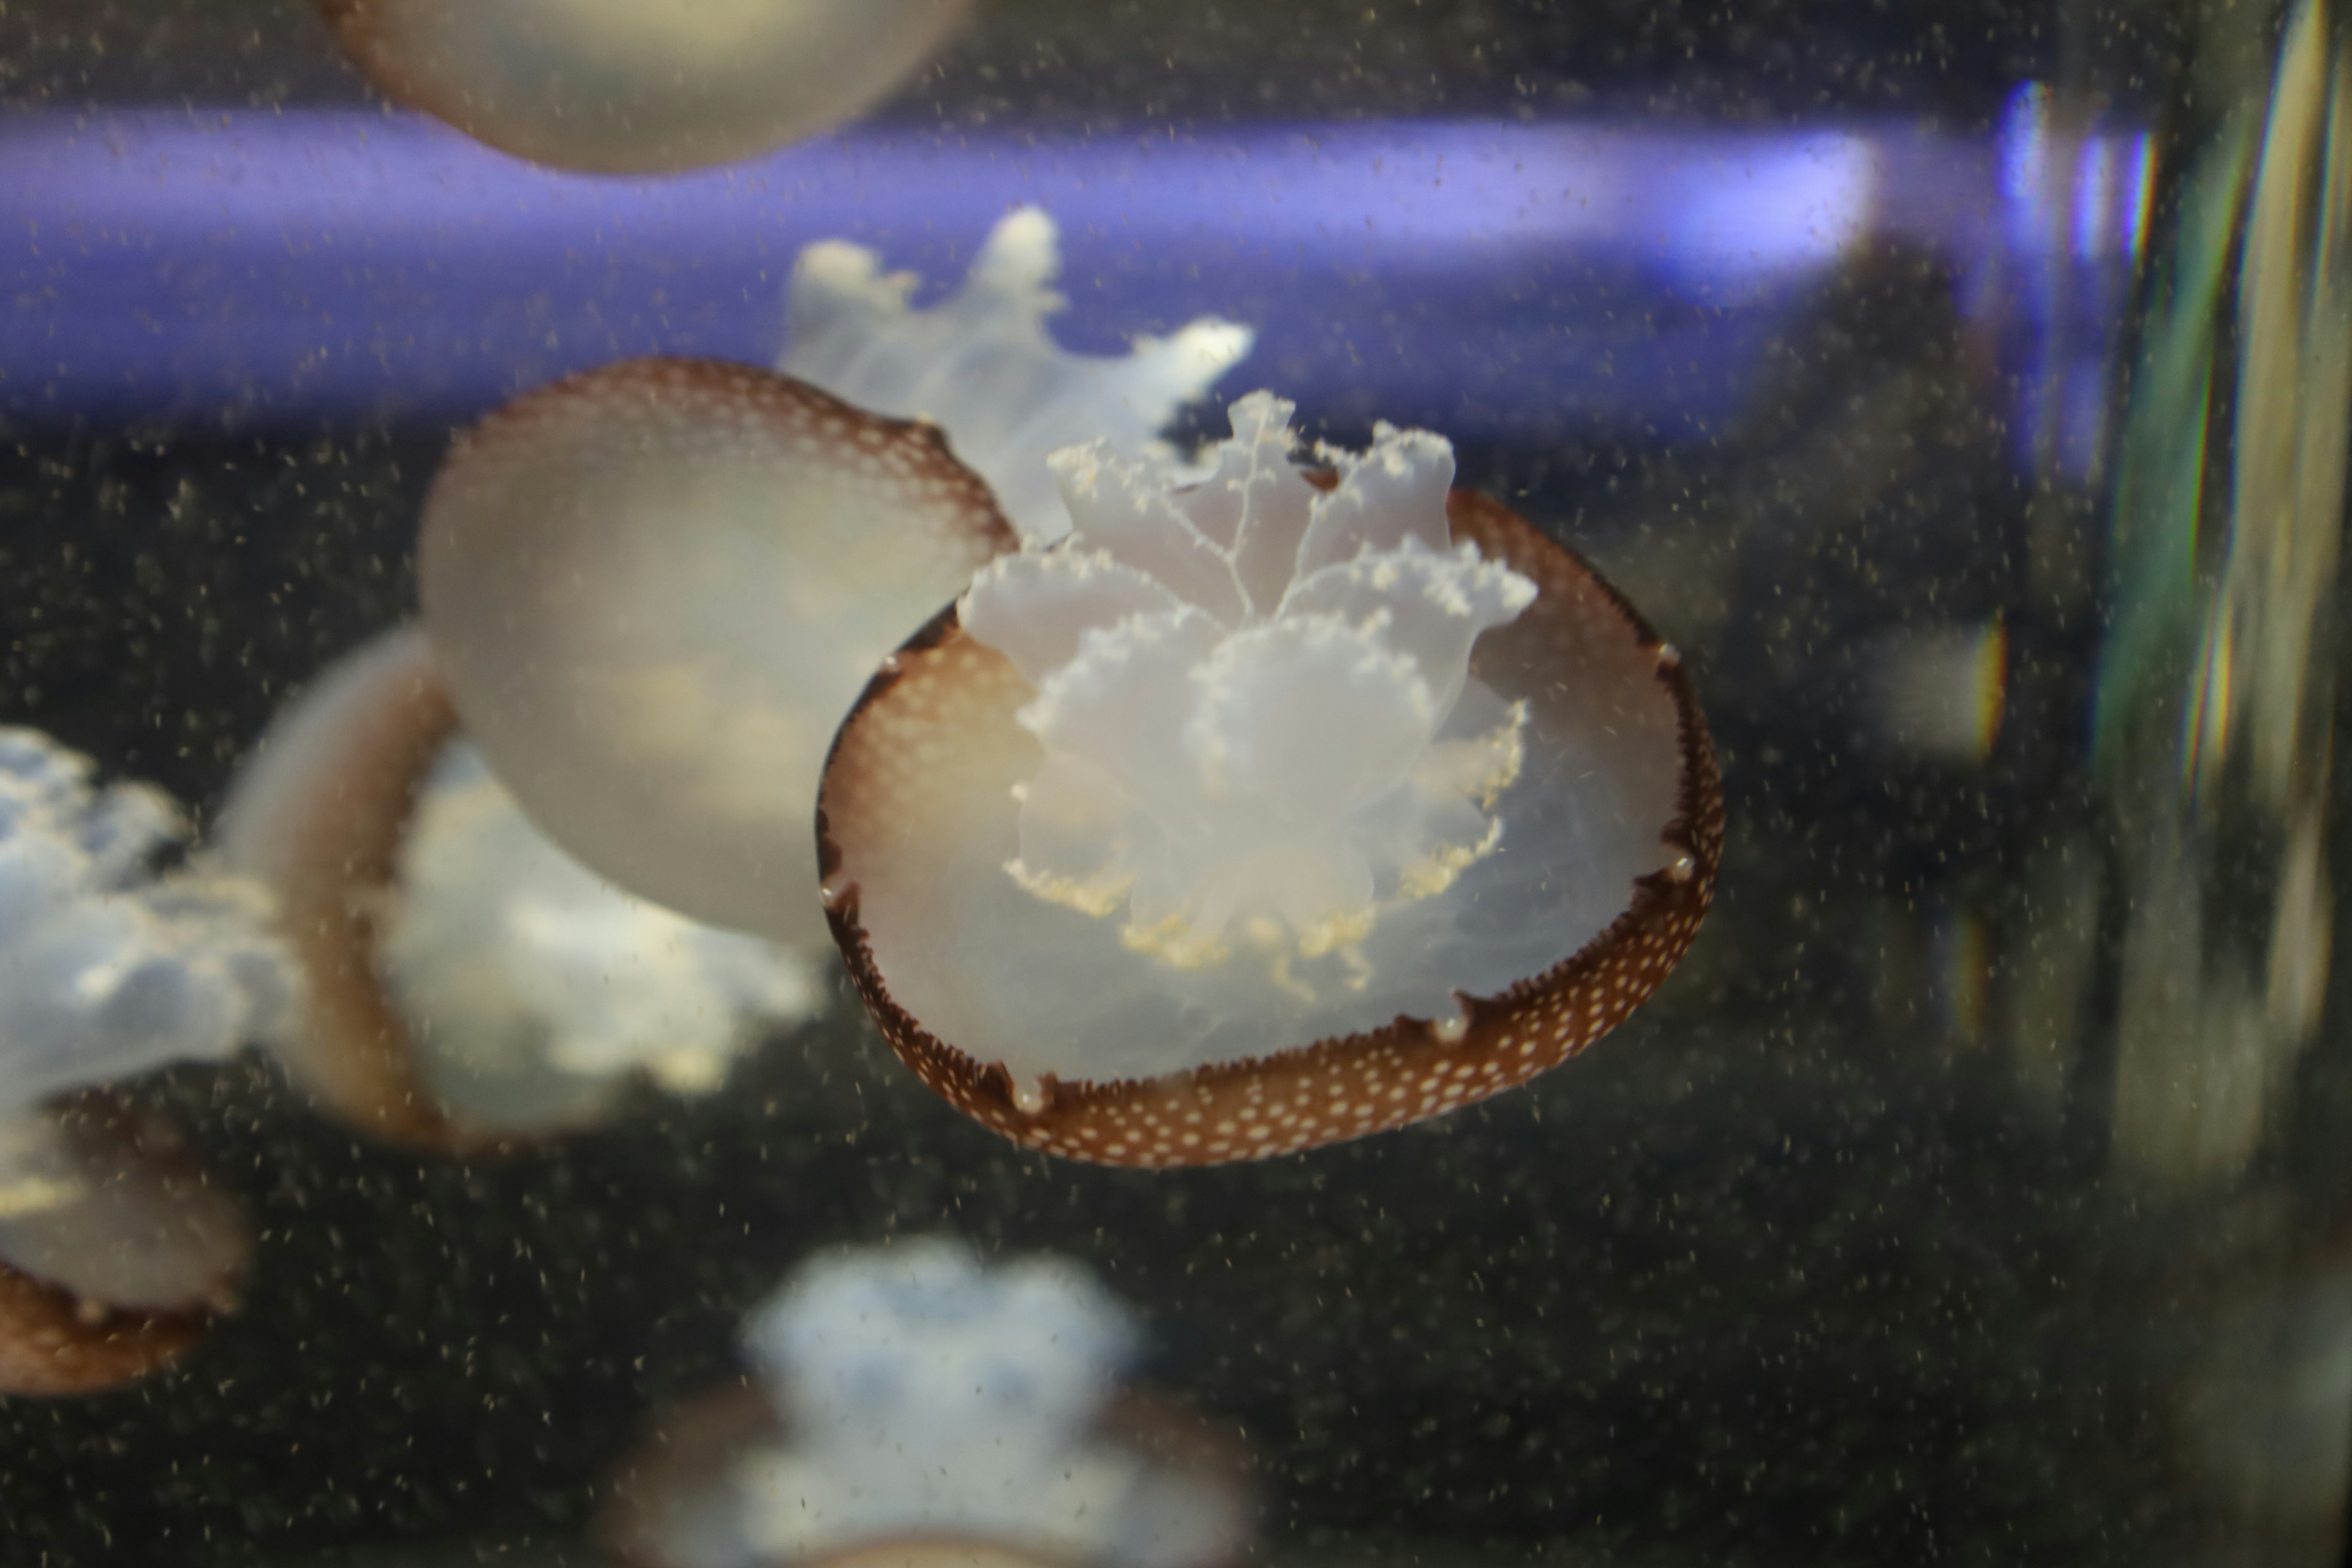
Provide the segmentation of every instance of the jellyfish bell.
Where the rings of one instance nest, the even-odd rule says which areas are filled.
[[[432,114],[495,148],[543,164],[599,174],[660,174],[744,159],[831,128],[870,107],[931,57],[969,9],[969,0],[318,0],[348,55],[387,96]]]
[[[814,1259],[748,1319],[742,1341],[752,1377],[659,1419],[656,1436],[621,1466],[602,1534],[625,1560],[646,1568],[749,1568],[828,1563],[1139,1568],[1217,1568],[1247,1545],[1252,1508],[1244,1458],[1228,1440],[1171,1401],[1119,1384],[1139,1338],[1125,1310],[1084,1270],[1056,1258],[1032,1258],[984,1269],[959,1242],[928,1237]]]
[[[341,1119],[392,1142],[440,1149],[466,1142],[419,1080],[404,1026],[373,976],[371,946],[377,892],[389,885],[420,779],[457,729],[456,716],[426,639],[413,631],[382,640],[334,668],[274,723],[257,755],[242,767],[221,817],[218,837],[228,862],[273,889],[280,931],[308,978],[302,1013],[268,1040],[274,1054],[297,1084]]]
[[[825,1000],[804,960],[739,933],[709,930],[610,888],[537,833],[463,737],[428,640],[411,626],[384,634],[331,668],[276,722],[239,774],[221,825],[224,854],[276,889],[284,933],[310,977],[306,1008],[268,1040],[291,1077],[333,1116],[392,1143],[457,1154],[551,1138],[610,1121],[646,1080],[682,1095],[709,1091],[765,1030],[813,1016]]]
[[[698,920],[820,952],[825,937],[807,826],[832,731],[878,661],[1014,537],[981,479],[954,459],[935,426],[877,417],[779,374],[706,361],[632,361],[557,383],[496,413],[460,444],[436,478],[426,504],[417,559],[424,621],[468,733],[538,826],[578,859],[623,888]]]
[[[32,730],[0,729],[0,1393],[78,1394],[137,1377],[184,1352],[234,1300],[251,1258],[252,1230],[240,1205],[210,1181],[166,1119],[133,1109],[106,1087],[175,1062],[225,1059],[291,1005],[293,973],[265,931],[266,900],[259,888],[197,863],[160,872],[155,862],[186,830],[176,808],[157,791],[133,784],[95,785],[90,762]]]
[[[828,911],[854,980],[887,1038],[927,1084],[986,1125],[1034,1148],[1111,1164],[1187,1165],[1274,1155],[1405,1124],[1496,1093],[1563,1061],[1625,1018],[1688,948],[1710,897],[1720,849],[1721,796],[1704,723],[1681,661],[1590,568],[1495,501],[1451,489],[1453,454],[1441,437],[1381,426],[1369,453],[1318,452],[1331,471],[1314,478],[1293,467],[1288,404],[1258,394],[1241,401],[1206,480],[1081,447],[1055,461],[1076,532],[992,564],[873,681],[837,738],[820,795],[819,835]]]

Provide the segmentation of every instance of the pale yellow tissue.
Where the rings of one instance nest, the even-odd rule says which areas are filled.
[[[77,1181],[25,1173],[0,1182],[0,1220],[12,1219],[64,1207],[84,1196],[84,1188]]]
[[[1004,862],[1003,868],[1020,887],[1041,900],[1067,907],[1092,917],[1100,918],[1114,912],[1126,900],[1134,879],[1131,874],[1105,869],[1083,879],[1033,869],[1018,858]]]

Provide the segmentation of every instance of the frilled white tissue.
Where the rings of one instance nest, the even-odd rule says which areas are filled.
[[[1099,444],[1056,452],[1051,464],[1076,527],[1060,548],[1029,549],[983,568],[960,605],[964,630],[1008,657],[1037,692],[1018,721],[1045,746],[1045,764],[1020,793],[1020,855],[1005,870],[1034,896],[1099,917],[1125,910],[1124,944],[1188,970],[1255,952],[1286,984],[1295,960],[1352,954],[1387,909],[1441,893],[1500,843],[1505,826],[1490,808],[1521,767],[1524,706],[1506,707],[1475,733],[1440,738],[1465,689],[1470,650],[1480,633],[1513,620],[1536,596],[1531,582],[1451,538],[1444,508],[1454,461],[1444,437],[1381,426],[1369,452],[1319,451],[1338,482],[1321,494],[1292,466],[1291,404],[1261,392],[1236,402],[1209,478],[1188,485],[1161,460],[1118,458]]]
[[[754,937],[701,925],[614,889],[534,829],[470,744],[452,744],[434,768],[403,846],[401,877],[377,953],[386,984],[409,1026],[419,1064],[438,1097],[467,1120],[519,1130],[567,1118],[640,1068],[673,1092],[698,1093],[718,1087],[738,1056],[767,1029],[799,1023],[822,1011],[825,996],[806,958]]]
[[[1410,1021],[1445,1034],[1472,1000],[1499,996],[1576,954],[1622,916],[1641,880],[1667,867],[1684,753],[1678,709],[1658,679],[1659,653],[1630,616],[1577,572],[1545,578],[1547,548],[1465,512],[1456,543],[1450,447],[1437,436],[1381,427],[1369,452],[1316,451],[1312,479],[1293,467],[1288,404],[1261,394],[1234,405],[1234,438],[1207,454],[1208,479],[1083,447],[1056,458],[1076,528],[1059,547],[1034,545],[982,568],[958,605],[961,635],[922,653],[844,736],[827,787],[835,895],[853,903],[872,965],[903,1015],[976,1064],[1003,1068],[1016,1105],[1050,1104],[1056,1085],[1139,1079],[1259,1058]]]
[[[217,1193],[177,1179],[127,1153],[122,1139],[87,1118],[62,1120],[41,1103],[66,1091],[118,1081],[174,1062],[224,1058],[290,1012],[296,981],[288,958],[265,932],[268,900],[256,883],[195,869],[157,875],[153,860],[187,831],[177,807],[157,789],[130,783],[94,788],[89,761],[34,730],[0,727],[0,1260],[107,1306],[171,1309],[205,1301],[240,1265],[247,1244],[234,1205]]]
[[[257,884],[194,868],[157,876],[152,859],[186,831],[178,810],[161,792],[137,784],[93,787],[89,762],[34,730],[0,728],[0,1117],[20,1112],[59,1092],[125,1079],[174,1061],[219,1059],[271,1028],[290,1006],[295,981],[287,957],[265,931],[268,902]]]
[[[1139,1339],[1126,1310],[1079,1266],[1045,1258],[984,1270],[960,1242],[932,1237],[813,1262],[747,1321],[746,1351],[785,1419],[790,1443],[747,1456],[736,1475],[747,1539],[758,1562],[781,1563],[881,1539],[918,1535],[1005,1542],[1065,1561],[1170,1568],[1201,1561],[1236,1531],[1231,1500],[1204,1496],[1103,1435],[1097,1424]]]
[[[1024,538],[1048,542],[1066,532],[1070,521],[1045,464],[1048,453],[1071,443],[1101,437],[1120,451],[1159,450],[1152,438],[1181,405],[1201,395],[1251,350],[1250,329],[1213,318],[1195,320],[1168,338],[1137,337],[1128,356],[1115,358],[1074,354],[1055,346],[1044,323],[1067,302],[1053,287],[1061,268],[1057,230],[1045,212],[1025,206],[1001,219],[976,257],[961,291],[929,310],[908,304],[919,280],[910,272],[882,274],[875,253],[846,242],[824,241],[803,250],[787,289],[788,345],[778,368],[859,406],[894,417],[926,417],[944,429],[958,458],[982,476]]]

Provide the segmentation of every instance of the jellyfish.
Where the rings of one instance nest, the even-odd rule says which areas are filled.
[[[539,828],[619,887],[701,921],[751,931],[801,952],[827,949],[809,826],[824,752],[852,701],[893,647],[1019,539],[990,482],[957,458],[968,437],[1013,494],[1055,445],[1104,431],[1149,434],[1247,348],[1241,329],[1202,321],[1122,361],[1062,354],[1043,333],[1055,263],[1051,223],[1030,212],[999,226],[961,295],[936,312],[906,310],[907,279],[876,279],[863,253],[818,246],[796,274],[793,363],[856,396],[878,395],[921,416],[902,420],[783,375],[707,361],[634,360],[557,383],[496,413],[461,441],[435,481],[423,521],[418,565],[424,620],[469,735]],[[1067,526],[1032,504],[1026,524],[1041,538]]]
[[[662,174],[749,158],[834,126],[866,110],[933,56],[968,8],[970,0],[318,0],[349,56],[386,96],[427,112],[499,150],[543,164],[596,174]]]
[[[1230,1561],[1247,1542],[1248,1499],[1234,1450],[1170,1403],[1119,1385],[1140,1337],[1124,1308],[1079,1266],[1045,1257],[983,1269],[960,1241],[933,1237],[813,1260],[747,1320],[742,1341],[754,1387],[710,1398],[663,1423],[667,1441],[625,1468],[606,1533],[630,1561],[653,1568],[731,1568],[861,1559],[893,1549],[919,1560],[1099,1565],[1103,1568],[1200,1568]]]
[[[567,1131],[608,1120],[642,1080],[685,1096],[717,1089],[742,1053],[768,1034],[818,1015],[826,1000],[808,959],[743,934],[704,927],[610,887],[536,831],[459,731],[425,637],[409,626],[384,634],[332,667],[276,722],[239,776],[222,820],[223,853],[277,890],[287,939],[310,975],[306,1005],[268,1041],[299,1083],[342,1121],[399,1143],[457,1152]]]
[[[1721,795],[1703,720],[1682,661],[1586,564],[1495,501],[1452,489],[1453,449],[1440,436],[1380,426],[1367,452],[1319,447],[1297,467],[1290,403],[1259,393],[1236,402],[1209,478],[1089,445],[1056,453],[1052,470],[1076,526],[1066,540],[1000,558],[875,677],[839,735],[821,788],[819,826],[827,910],[852,976],[885,1036],[925,1082],[979,1121],[1024,1143],[1073,1158],[1136,1166],[1208,1163],[1288,1152],[1428,1118],[1522,1082],[1580,1050],[1625,1018],[1679,961],[1707,907],[1720,854]]]
[[[267,897],[252,884],[196,864],[158,875],[155,860],[186,831],[180,812],[160,791],[135,784],[93,784],[90,761],[34,730],[0,728],[0,1393],[79,1393],[129,1381],[178,1357],[234,1304],[252,1254],[252,1230],[239,1204],[210,1180],[166,1119],[137,1109],[107,1087],[176,1062],[223,1060],[288,1010],[296,983],[284,955],[266,933]]]

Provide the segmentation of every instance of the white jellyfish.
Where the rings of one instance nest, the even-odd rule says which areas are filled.
[[[106,1385],[146,1371],[186,1348],[212,1315],[229,1307],[250,1257],[251,1231],[236,1202],[210,1184],[165,1122],[93,1090],[176,1062],[222,1060],[289,1009],[295,982],[286,957],[267,933],[267,897],[255,884],[195,867],[159,874],[155,861],[186,832],[178,809],[156,789],[136,784],[93,785],[90,762],[35,731],[0,728],[0,1391],[65,1392]]]
[[[318,0],[348,53],[386,95],[431,113],[499,150],[550,165],[601,173],[663,173],[750,157],[848,120],[877,100],[932,56],[969,7],[970,0]]]
[[[426,505],[417,559],[424,620],[469,734],[539,828],[615,884],[694,918],[819,951],[830,938],[819,903],[811,824],[824,753],[844,714],[888,651],[961,592],[980,564],[1020,543],[991,484],[958,458],[969,442],[1016,496],[1050,482],[1044,456],[1071,433],[1150,432],[1247,347],[1241,329],[1203,321],[1122,362],[1062,354],[1042,333],[1053,234],[1041,214],[1017,214],[999,228],[963,297],[940,313],[905,310],[906,279],[875,279],[861,254],[819,247],[795,286],[794,320],[808,340],[787,359],[847,395],[741,366],[678,360],[630,361],[556,383],[494,414],[463,438],[436,479]],[[915,406],[925,420],[908,423],[862,405],[864,396]],[[1032,504],[1027,525],[1040,538],[1063,526]]]
[[[1439,436],[1379,426],[1370,450],[1295,453],[1289,403],[1261,393],[1232,405],[1233,434],[1200,472],[1087,446],[1057,454],[1053,468],[1076,526],[1067,539],[997,559],[874,680],[832,751],[819,808],[835,933],[857,986],[894,1047],[931,1087],[993,1129],[1051,1152],[1120,1164],[1200,1163],[1288,1152],[1435,1115],[1552,1068],[1623,1019],[1664,978],[1695,935],[1715,878],[1722,804],[1703,721],[1681,661],[1576,557],[1493,501],[1453,489],[1453,448]]]
[[[1071,549],[1004,557],[981,572],[959,608],[965,632],[1009,658],[1038,693],[1015,719],[1045,749],[1044,766],[1020,787],[1020,854],[1005,872],[1025,892],[1095,917],[1119,912],[1121,949],[1180,971],[1213,971],[1254,947],[1266,979],[1304,1005],[1340,995],[1355,1000],[1324,1032],[1342,1032],[1407,1011],[1435,1015],[1461,990],[1501,989],[1526,970],[1481,942],[1454,964],[1387,974],[1366,948],[1381,925],[1419,915],[1500,846],[1505,823],[1491,808],[1524,769],[1528,703],[1504,703],[1467,671],[1478,637],[1517,617],[1537,597],[1532,581],[1451,537],[1444,506],[1454,464],[1441,437],[1382,427],[1369,453],[1326,452],[1338,483],[1321,495],[1290,464],[1292,405],[1260,393],[1233,405],[1234,433],[1208,482],[1183,488],[1159,464],[1121,462],[1095,446],[1057,453],[1054,468],[1082,526]],[[1198,1066],[1171,1039],[1152,1068]],[[1280,1035],[1228,1046],[1228,1055],[1261,1055]]]
[[[696,923],[610,887],[536,831],[456,727],[425,639],[411,627],[384,635],[331,668],[278,721],[241,774],[223,819],[224,853],[278,888],[290,940],[312,977],[309,1006],[269,1041],[300,1083],[345,1120],[395,1141],[454,1150],[558,1132],[605,1120],[639,1080],[689,1096],[717,1089],[743,1052],[771,1033],[817,1016],[826,1000],[809,956]]]
[[[1228,1560],[1246,1539],[1247,1500],[1230,1451],[1171,1410],[1119,1388],[1139,1338],[1125,1310],[1084,1269],[1065,1260],[1037,1258],[984,1269],[961,1242],[935,1237],[814,1260],[746,1321],[743,1344],[764,1399],[763,1420],[750,1419],[742,1404],[711,1405],[693,1423],[670,1423],[685,1447],[632,1479],[614,1531],[632,1557],[667,1568],[729,1568],[829,1561],[887,1542],[953,1543],[996,1562],[1100,1564],[1105,1568],[1197,1568]]]

